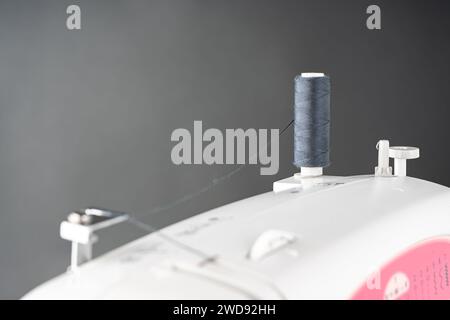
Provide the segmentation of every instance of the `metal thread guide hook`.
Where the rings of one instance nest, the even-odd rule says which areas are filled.
[[[109,227],[128,220],[129,216],[128,214],[122,212],[90,207],[80,211],[76,211],[69,214],[66,220],[61,223],[60,228],[60,237],[72,242],[70,271],[74,271],[82,264],[92,259],[92,248],[94,243],[97,242],[98,238],[95,232],[102,229]]]

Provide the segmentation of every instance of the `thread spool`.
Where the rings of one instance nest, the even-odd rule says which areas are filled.
[[[322,175],[322,169],[330,164],[329,156],[330,134],[330,78],[322,73],[303,73],[296,77],[294,81],[295,92],[294,115],[294,165],[301,170],[300,176],[318,176]]]

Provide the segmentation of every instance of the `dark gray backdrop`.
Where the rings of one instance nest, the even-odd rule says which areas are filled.
[[[88,205],[100,205],[142,214],[200,188],[235,167],[231,166],[174,166],[170,160],[170,134],[174,128],[192,128],[193,120],[203,120],[204,127],[229,128],[281,128],[292,118],[292,79],[300,71],[325,71],[332,76],[332,164],[327,173],[347,175],[372,172],[376,159],[375,142],[381,138],[390,138],[392,143],[421,146],[422,158],[409,163],[411,175],[450,186],[448,110],[449,90],[449,3],[444,1],[375,1],[382,8],[382,31],[369,31],[365,26],[365,9],[373,1],[263,1],[259,0],[99,1],[11,1],[0,1],[0,298],[18,298],[36,285],[64,271],[68,263],[69,245],[58,237],[59,223],[68,211]],[[193,200],[145,220],[160,227],[219,205],[269,190],[273,180],[292,175],[292,134],[290,130],[280,141],[280,173],[276,176],[260,177],[259,166],[249,166],[231,179]],[[103,233],[98,247],[100,253],[143,234],[132,227],[125,225]],[[82,8],[82,31],[68,31],[65,26],[66,6],[77,3]]]

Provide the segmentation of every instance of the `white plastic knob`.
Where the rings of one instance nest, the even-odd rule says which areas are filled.
[[[389,157],[393,158],[404,159],[415,159],[420,157],[420,149],[416,147],[402,146],[394,146],[389,148]]]
[[[389,157],[394,159],[394,175],[401,177],[406,176],[406,161],[410,159],[415,159],[420,157],[420,149],[416,147],[402,146],[395,146],[389,148]]]
[[[270,229],[272,230],[267,230],[260,234],[250,249],[247,257],[251,260],[260,260],[266,256],[277,251],[286,246],[296,241],[297,240],[297,236],[290,232],[282,230],[274,230]]]

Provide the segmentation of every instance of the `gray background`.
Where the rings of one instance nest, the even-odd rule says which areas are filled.
[[[297,73],[304,71],[325,71],[332,76],[332,165],[326,172],[333,174],[359,174],[372,172],[376,159],[375,142],[381,138],[390,138],[392,143],[421,146],[422,158],[409,163],[411,175],[450,186],[448,130],[450,89],[449,1],[375,1],[382,9],[382,31],[368,31],[365,26],[367,1],[263,1],[259,0],[157,1],[11,1],[0,2],[0,298],[17,298],[38,284],[64,271],[68,264],[69,244],[58,237],[59,223],[70,210],[94,204],[142,214],[199,189],[235,167],[231,166],[174,166],[170,160],[170,133],[176,128],[192,128],[193,120],[202,120],[205,128],[282,128],[292,119],[292,80]],[[144,220],[160,227],[225,203],[270,190],[273,180],[292,175],[292,132],[288,131],[280,140],[280,173],[276,176],[259,176],[259,166],[249,166],[229,180],[193,200]],[[140,231],[125,225],[103,233],[98,253],[142,235]],[[65,26],[67,5],[76,3],[82,8],[82,31],[68,31]]]

